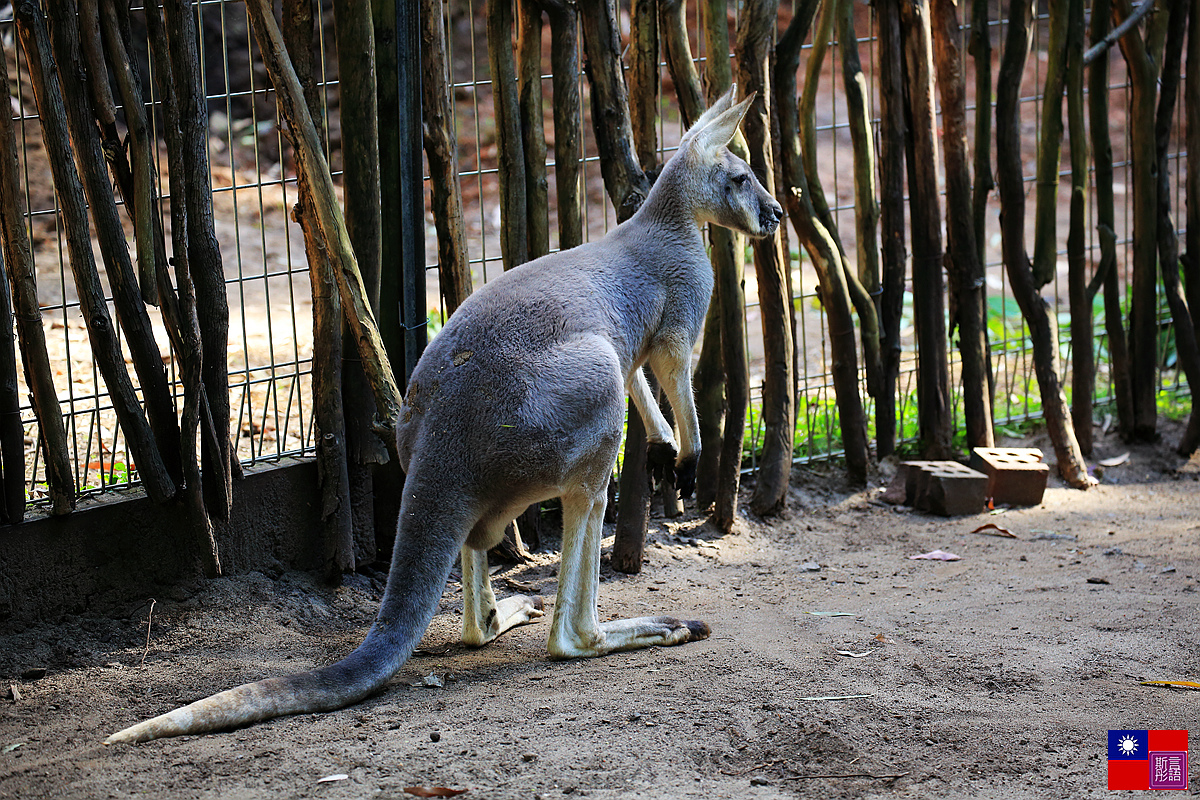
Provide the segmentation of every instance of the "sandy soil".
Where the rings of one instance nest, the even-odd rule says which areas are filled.
[[[544,622],[517,629],[478,651],[457,644],[462,591],[453,579],[419,653],[381,695],[338,713],[282,719],[229,733],[107,748],[99,742],[117,728],[235,683],[327,663],[353,647],[374,614],[383,575],[356,575],[334,590],[303,574],[247,575],[213,581],[194,597],[157,598],[147,644],[148,599],[132,599],[125,614],[75,617],[0,638],[0,676],[21,695],[0,704],[0,797],[398,798],[411,786],[467,788],[466,797],[912,797],[1105,797],[1107,728],[1197,728],[1200,693],[1140,685],[1146,679],[1197,679],[1200,608],[1200,498],[1194,474],[1164,447],[1145,446],[1086,494],[1051,485],[1041,507],[950,519],[930,517],[879,502],[883,470],[869,490],[849,493],[835,471],[798,471],[787,519],[766,523],[748,518],[734,535],[712,539],[698,519],[654,525],[642,574],[624,577],[604,567],[600,609],[603,618],[663,611],[710,622],[714,634],[704,642],[567,662],[546,659]],[[498,593],[532,589],[552,601],[558,554],[541,551],[533,564],[497,570]],[[907,558],[939,547],[962,558],[944,563]],[[987,520],[1013,531],[1016,540],[971,532]],[[1126,448],[1105,438],[1097,455],[1112,456]]]

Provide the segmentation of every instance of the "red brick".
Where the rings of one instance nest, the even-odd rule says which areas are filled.
[[[911,461],[901,463],[888,493],[897,494],[896,489],[903,485],[905,494],[904,502],[918,509],[946,516],[979,513],[986,505],[986,476],[955,461]]]
[[[987,476],[969,467],[954,461],[927,462],[920,470],[924,473],[923,490],[917,498],[916,506],[922,510],[945,516],[954,516],[980,513],[986,508],[986,489],[988,482]]]
[[[970,466],[988,476],[987,496],[991,498],[994,505],[1023,506],[1033,506],[1041,504],[1048,477],[1049,466],[1041,461],[1044,454],[1037,448],[991,448],[977,447],[972,450]]]

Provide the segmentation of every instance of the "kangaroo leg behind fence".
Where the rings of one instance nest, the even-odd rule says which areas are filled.
[[[544,615],[541,597],[531,597],[524,595],[513,595],[497,601],[490,580],[487,551],[465,546],[461,549],[462,585],[464,602],[462,636],[463,643],[476,647],[487,644],[512,627],[534,621]]]

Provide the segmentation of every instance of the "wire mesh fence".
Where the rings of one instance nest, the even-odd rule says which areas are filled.
[[[231,419],[239,461],[252,463],[313,452],[311,298],[302,235],[290,212],[297,196],[296,172],[241,4],[230,0],[196,2],[209,113],[209,148],[215,220],[230,304],[229,374]],[[42,317],[71,446],[77,490],[84,494],[128,487],[137,481],[137,472],[92,355],[66,259],[59,208],[10,6],[0,11],[0,36],[13,86],[11,105],[16,125],[28,229],[34,248]],[[458,0],[448,4],[445,23],[458,144],[470,268],[476,288],[502,272],[495,121],[484,31],[484,0]],[[829,367],[825,317],[817,293],[816,274],[792,236],[789,247],[797,325],[797,461],[837,458],[841,441]],[[989,301],[988,323],[996,403],[995,419],[1001,430],[1041,412],[1025,327],[1008,288],[1000,256],[998,202],[993,193],[984,245]],[[849,125],[838,63],[840,43],[835,41],[820,76],[818,108],[818,160],[831,207],[841,231],[854,231],[854,195]],[[589,84],[582,71],[576,79],[583,98],[581,152],[585,239],[596,239],[617,224],[615,212],[605,196],[588,103]],[[1129,89],[1121,59],[1113,59],[1110,77],[1114,158],[1117,171],[1119,265],[1128,264],[1133,224],[1128,203],[1121,203],[1130,165],[1126,144]],[[1033,186],[1047,17],[1041,17],[1022,89],[1021,111],[1027,186]],[[321,18],[319,73],[327,148],[336,179],[340,141],[337,110],[337,65],[332,53],[332,16],[327,11]],[[761,404],[762,352],[754,270],[747,269],[746,284],[752,400],[746,452],[751,467],[761,438],[757,407]],[[904,340],[897,410],[900,443],[916,441],[914,338],[910,297],[906,292]],[[659,161],[669,159],[683,131],[666,63],[660,65]],[[858,5],[856,26],[877,136],[879,123],[873,11]],[[28,403],[23,405],[29,496],[35,502],[45,496],[36,420]],[[437,253],[432,217],[427,211],[426,260],[430,335],[435,335],[446,315],[437,293]],[[1058,251],[1061,263],[1047,296],[1065,327],[1066,191],[1059,191]],[[1182,107],[1175,118],[1169,161],[1174,207],[1183,209]],[[1173,364],[1164,305],[1159,348],[1163,391],[1187,392]],[[164,325],[153,315],[154,331],[178,405],[182,390]],[[173,184],[159,147],[160,214],[167,225]],[[1101,331],[1094,345],[1100,353],[1096,403],[1111,400],[1104,356],[1107,341]],[[548,54],[543,70],[547,139],[553,137]],[[994,64],[1002,56],[1004,22],[990,23]],[[697,61],[730,55],[706,53],[693,15],[690,19]],[[550,163],[551,250],[556,249],[554,163]],[[973,61],[964,57],[969,106],[973,104]],[[147,104],[153,111],[160,102],[153,79],[147,81]],[[951,389],[957,429],[962,427],[961,397]],[[851,263],[856,259],[853,234],[842,233]],[[1063,363],[1072,357],[1070,337],[1060,337]],[[1087,258],[1095,264],[1100,247],[1091,233]],[[145,73],[152,79],[154,65],[144,60]],[[135,30],[141,8],[132,7]],[[952,347],[951,375],[958,374]]]

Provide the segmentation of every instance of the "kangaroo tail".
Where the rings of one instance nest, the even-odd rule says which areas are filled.
[[[454,559],[474,521],[461,510],[467,504],[443,496],[430,498],[409,475],[406,485],[388,582],[376,620],[362,643],[348,657],[333,665],[285,677],[272,678],[230,689],[109,735],[104,744],[143,742],[158,738],[223,730],[285,715],[330,711],[354,704],[379,690],[407,661],[434,615]]]

